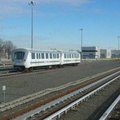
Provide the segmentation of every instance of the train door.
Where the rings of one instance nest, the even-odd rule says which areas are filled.
[[[36,63],[38,67],[39,65],[39,53],[36,53]]]
[[[60,52],[60,64],[63,65],[64,59],[64,53]]]

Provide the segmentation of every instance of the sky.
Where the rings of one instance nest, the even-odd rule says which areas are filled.
[[[33,0],[37,3],[33,7],[33,49],[42,49],[47,50],[51,49],[66,50],[81,50],[81,28],[83,29],[82,34],[82,46],[98,46],[102,49],[118,49],[118,44],[120,33],[120,0]],[[31,5],[27,4],[31,2],[30,0],[0,0],[0,38],[6,41],[10,40],[15,45],[20,48],[31,48]]]

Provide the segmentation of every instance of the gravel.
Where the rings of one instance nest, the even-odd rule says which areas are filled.
[[[88,99],[88,101],[86,101],[81,104],[73,110],[71,110],[65,115],[61,116],[61,118],[57,120],[98,120],[98,118],[96,118],[98,113],[102,111],[99,110],[101,110],[102,107],[102,110],[107,106],[107,102],[108,100],[111,96],[112,95],[117,91],[115,90],[119,90],[119,94],[120,92],[120,84],[119,80],[120,80],[119,78],[118,80],[114,82],[108,86],[103,90],[102,90],[96,95],[95,95]]]
[[[88,99],[88,101],[86,101],[81,104],[75,108],[73,109],[75,110],[71,110],[66,114],[60,117],[62,118],[58,119],[56,120],[97,120],[101,117],[97,115],[100,113],[104,113],[104,109],[107,105],[108,101],[112,99],[113,94],[118,90],[118,94],[120,94],[120,81],[119,83],[120,77],[119,79],[109,85],[102,90],[96,95],[95,95]]]
[[[38,73],[34,73],[22,75],[6,77],[2,78],[0,78],[0,103],[4,102],[3,101],[3,95],[2,86],[5,85],[6,85],[6,89],[7,88],[5,92],[6,92],[6,102],[11,101],[18,98],[25,96],[29,94],[32,94],[39,91],[49,88],[57,87],[61,85],[63,85],[70,82],[84,78],[99,73],[112,69],[116,68],[120,66],[119,61],[95,61],[97,62],[82,63],[80,66],[76,67],[72,67],[59,69],[48,71]]]

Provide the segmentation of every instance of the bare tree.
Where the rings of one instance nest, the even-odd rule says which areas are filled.
[[[0,60],[4,53],[4,49],[5,43],[0,37]]]
[[[5,44],[5,53],[9,54],[8,55],[8,59],[10,59],[11,51],[16,48],[16,45],[15,47],[11,41],[6,41]]]

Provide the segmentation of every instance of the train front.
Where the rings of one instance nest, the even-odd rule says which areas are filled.
[[[14,68],[18,71],[24,71],[26,67],[26,58],[28,57],[26,57],[28,53],[26,49],[16,49],[12,51],[12,63]]]

